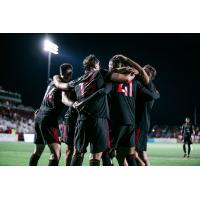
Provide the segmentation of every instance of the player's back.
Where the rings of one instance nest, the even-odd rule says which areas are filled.
[[[61,113],[64,107],[64,105],[61,100],[62,98],[61,90],[60,90],[57,88],[56,87],[52,81],[48,86],[44,96],[38,114],[39,116],[52,118],[53,119],[57,119],[58,117]]]
[[[154,99],[150,100],[143,95],[139,93],[139,91],[137,92],[136,107],[136,124],[138,128],[145,131],[149,131],[150,125],[150,115],[153,105],[155,101]],[[151,82],[149,85],[149,89],[153,92],[157,92],[156,91],[155,85]]]
[[[112,91],[110,95],[110,108],[111,120],[113,123],[124,124],[134,124],[135,122],[135,104],[137,85],[137,81],[134,81],[134,80],[127,83],[113,83],[112,86]]]
[[[85,100],[88,97],[94,93],[98,90],[104,87],[108,77],[107,76],[108,73],[107,70],[100,69],[102,70],[96,70],[89,72],[85,73],[84,75],[77,79],[69,83],[70,87],[74,89],[76,93],[77,99],[79,101]],[[87,118],[87,117],[104,118],[109,118],[108,107],[107,96],[105,95],[100,95],[102,96],[98,96],[98,98],[93,98],[90,102],[90,103],[85,106],[84,111],[84,112],[79,113],[79,117],[78,118],[79,120],[83,120]]]

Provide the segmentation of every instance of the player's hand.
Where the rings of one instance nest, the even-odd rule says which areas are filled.
[[[113,57],[124,60],[125,61],[127,61],[127,57],[121,54],[117,54],[119,55],[116,55]]]
[[[81,112],[84,108],[84,106],[82,102],[75,101],[72,106],[72,107],[78,111],[79,112]]]
[[[133,68],[131,68],[131,75],[138,75],[139,73],[139,71],[137,69]]]
[[[128,74],[133,73],[133,68],[129,67],[121,67],[114,69],[114,72],[122,74]]]

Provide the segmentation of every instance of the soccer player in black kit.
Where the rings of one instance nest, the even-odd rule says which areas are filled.
[[[155,94],[151,90],[144,87],[141,82],[135,80],[131,80],[127,83],[112,83],[112,91],[110,95],[110,105],[111,103],[110,109],[111,119],[112,141],[112,148],[116,148],[117,152],[116,156],[120,166],[124,166],[125,158],[129,166],[136,166],[135,136],[135,108],[136,94],[139,93],[149,100],[153,99]],[[146,77],[145,73],[141,66],[136,63],[128,58],[122,55],[117,55],[112,58],[109,63],[109,67],[111,71],[116,68],[123,66],[127,66],[136,68],[139,71],[134,74],[137,74],[144,78],[144,82],[147,81],[144,77]]]
[[[90,145],[90,152],[91,154],[89,162],[90,166],[99,166],[101,157],[103,152],[110,146],[109,135],[109,124],[108,126],[109,112],[108,103],[106,94],[105,94],[91,100],[90,103],[85,106],[83,111],[79,112],[76,128],[75,139],[75,152],[71,164],[73,166],[78,166],[82,165],[84,154],[89,143]],[[94,93],[102,88],[106,87],[106,82],[107,84],[110,80],[117,81],[129,81],[132,77],[131,73],[121,74],[113,72],[109,72],[106,70],[100,69],[99,60],[93,55],[89,55],[84,59],[83,64],[85,72],[84,75],[77,79],[66,84],[63,84],[63,90],[69,90],[75,91],[78,101],[83,101]],[[133,71],[129,69],[131,72]]]
[[[153,105],[156,99],[157,99],[161,96],[160,95],[152,81],[155,79],[157,73],[156,72],[155,68],[149,65],[145,65],[143,68],[146,72],[149,78],[149,82],[146,84],[146,88],[148,88],[156,95],[153,95],[153,99],[146,98],[144,95],[138,94],[137,93],[136,106],[136,136],[135,134],[136,149],[138,153],[139,158],[142,160],[145,165],[145,166],[149,166],[150,164],[147,153],[147,135],[150,128],[150,116]]]
[[[78,114],[77,110],[73,107],[70,107],[71,105],[71,101],[70,101],[63,103],[67,106],[69,106],[69,107],[66,113],[65,112],[64,120],[65,126],[64,124],[64,129],[62,137],[62,143],[63,141],[66,145],[65,158],[65,166],[70,166],[72,157],[74,150],[74,139],[76,124]],[[61,89],[62,89],[62,84],[63,80],[61,76],[59,75],[55,75],[53,78],[54,83],[57,88]],[[75,92],[66,92],[68,97],[74,102],[76,101],[76,96]],[[70,77],[69,76],[68,81],[72,79],[73,67],[72,70]],[[61,84],[61,88],[60,87]],[[63,99],[62,100],[63,102]]]
[[[185,123],[182,125],[182,129],[181,131],[183,138],[183,145],[184,157],[188,156],[187,157],[189,158],[190,157],[191,147],[192,141],[192,137],[191,137],[195,132],[194,133],[194,128],[192,124],[191,125],[190,120],[188,117],[185,119]],[[186,152],[186,143],[188,146],[188,151],[186,155]]]
[[[35,117],[35,140],[34,138],[35,147],[34,151],[30,159],[29,164],[31,166],[36,166],[41,155],[44,150],[46,144],[47,144],[50,150],[51,154],[49,161],[49,166],[57,166],[59,163],[60,156],[61,152],[60,143],[60,132],[58,126],[58,118],[62,111],[63,111],[64,105],[61,100],[62,96],[62,91],[56,87],[53,81],[51,82],[50,82],[45,93],[43,100],[39,109]],[[63,82],[67,82],[71,79],[71,75],[72,67],[70,64],[62,64],[60,67],[60,75],[62,79]]]

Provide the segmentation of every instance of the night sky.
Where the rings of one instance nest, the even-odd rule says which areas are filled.
[[[194,107],[196,104],[197,110],[197,122],[199,125],[200,115],[199,117],[200,105],[199,75],[200,59],[200,34],[48,34],[48,37],[59,46],[59,55],[52,55],[51,70],[51,75],[59,73],[59,65],[65,62],[71,63],[74,68],[74,79],[83,73],[82,66],[82,60],[90,53],[95,54],[99,59],[103,68],[108,67],[108,61],[114,54],[123,54],[138,62],[140,65],[150,64],[156,68],[158,74],[155,83],[162,97],[156,102],[152,112],[152,124],[158,124],[162,125],[166,124],[171,125],[181,124],[186,116],[193,118]],[[30,106],[36,109],[40,106],[46,87],[47,73],[48,53],[43,50],[43,42],[47,34],[0,34],[0,43],[1,47],[0,60],[0,85],[5,89],[22,94],[23,105]]]

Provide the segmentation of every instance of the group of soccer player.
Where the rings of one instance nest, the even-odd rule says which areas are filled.
[[[29,163],[30,166],[36,166],[47,144],[50,150],[49,166],[58,166],[61,155],[61,141],[66,144],[66,153],[65,166],[81,166],[83,162],[84,156],[90,146],[89,166],[99,166],[101,162],[105,166],[113,166],[112,160],[115,156],[120,166],[146,166],[150,165],[147,154],[147,136],[150,126],[150,115],[154,102],[160,95],[153,82],[156,76],[156,69],[148,64],[142,67],[136,62],[123,55],[115,55],[110,59],[108,69],[101,69],[100,62],[95,55],[89,55],[83,61],[84,74],[80,77],[73,80],[73,68],[71,64],[64,63],[60,67],[60,75],[54,75],[53,79],[49,84],[40,107],[35,114],[35,148],[30,158]],[[58,123],[58,119],[66,107],[68,108],[64,118],[65,124],[65,130],[61,137]]]

